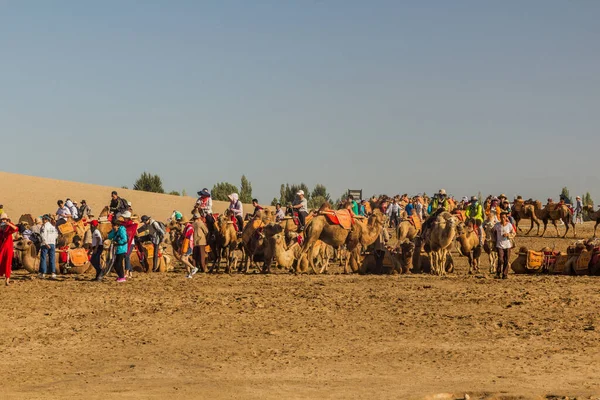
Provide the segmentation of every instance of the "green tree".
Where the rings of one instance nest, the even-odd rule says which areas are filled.
[[[591,196],[589,192],[586,192],[582,199],[582,202],[584,206],[592,206],[593,208],[594,203]]]
[[[572,199],[571,199],[569,191],[567,187],[563,187],[561,193],[561,197],[562,197],[569,200],[570,203],[572,203]]]
[[[279,200],[275,197],[274,196],[273,200],[272,200],[270,205],[272,206],[276,206],[279,202]]]
[[[317,184],[313,189],[311,194],[311,198],[315,198],[320,197],[324,199],[329,202],[331,201],[331,198],[329,193],[327,193],[327,190],[325,186],[321,184]]]
[[[230,183],[226,182],[219,182],[213,186],[211,193],[212,200],[225,201],[229,201],[228,195],[234,193],[238,193],[238,188],[234,185]]]
[[[310,199],[308,201],[308,207],[312,209],[313,208],[317,209],[321,207],[326,202],[331,204],[330,200],[322,196],[316,196],[312,195]]]
[[[183,197],[187,196],[187,193],[185,189],[184,188],[181,192],[181,196],[183,196]]]
[[[280,189],[280,193],[279,202],[282,204],[286,204],[286,185],[282,184],[281,184]]]
[[[128,186],[124,185],[120,187],[122,188],[120,189],[128,189]]]
[[[135,190],[148,192],[161,193],[165,193],[164,188],[163,190],[162,182],[161,178],[157,175],[153,175],[144,171],[138,179],[134,184],[133,189]]]
[[[242,175],[241,179],[240,194],[239,192],[240,199],[242,202],[247,204],[251,203],[253,198],[252,195],[252,186],[251,184],[245,176],[246,175]]]
[[[174,191],[169,192],[170,195],[179,196],[180,196],[180,193],[178,191],[172,190]]]

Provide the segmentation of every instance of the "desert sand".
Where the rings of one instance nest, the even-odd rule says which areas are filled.
[[[509,280],[495,280],[486,272],[488,263],[483,257],[483,273],[469,277],[466,259],[454,254],[457,272],[445,278],[424,275],[380,276],[341,275],[342,267],[332,266],[330,275],[292,275],[280,270],[271,275],[197,275],[189,281],[179,267],[170,274],[141,274],[121,285],[110,279],[100,283],[88,282],[89,277],[61,276],[57,281],[41,280],[16,270],[12,287],[0,287],[0,347],[1,399],[178,399],[217,398],[289,399],[324,398],[404,399],[447,398],[528,399],[551,398],[600,398],[600,331],[598,309],[600,302],[600,277],[509,275]],[[61,182],[61,189],[45,187],[53,199],[44,203],[34,187],[16,185],[12,193],[3,192],[4,203],[13,216],[25,211],[39,213],[52,206],[55,197],[87,197],[96,208],[112,189]],[[190,207],[185,198],[174,208],[171,197],[122,191],[142,211],[166,216],[175,208]],[[537,249],[547,245],[563,251],[574,239],[517,237],[517,244]],[[594,223],[577,226],[580,236],[590,237]],[[19,209],[23,198],[33,210]]]

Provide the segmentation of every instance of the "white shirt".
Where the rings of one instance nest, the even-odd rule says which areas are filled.
[[[67,217],[71,216],[71,213],[69,209],[65,206],[63,206],[56,211],[57,219],[67,219]]]
[[[512,245],[510,238],[502,236],[505,234],[510,234],[514,233],[514,229],[511,223],[509,221],[505,226],[500,222],[495,225],[494,229],[496,233],[496,247],[502,249],[511,249]]]
[[[92,248],[95,248],[103,244],[103,241],[101,233],[97,228],[92,234]]]
[[[46,222],[42,227],[41,230],[40,235],[42,239],[42,245],[55,245],[58,237],[58,233],[56,229],[50,222]]]

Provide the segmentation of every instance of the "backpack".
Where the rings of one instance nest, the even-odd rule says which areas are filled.
[[[157,229],[157,233],[161,240],[161,242],[164,238],[166,234],[166,226],[163,222],[157,221],[153,221],[160,227],[160,231],[158,230]]]
[[[127,200],[123,198],[119,198],[119,203],[118,201],[117,208],[119,212],[122,212],[127,211],[128,207],[128,202]]]

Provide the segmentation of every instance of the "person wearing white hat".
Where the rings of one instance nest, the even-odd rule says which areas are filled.
[[[10,283],[10,278],[12,270],[12,265],[14,252],[13,243],[13,233],[18,232],[18,227],[12,224],[7,214],[3,212],[0,215],[0,276],[5,276],[5,283],[8,287]]]
[[[131,254],[135,246],[135,236],[137,232],[138,224],[131,220],[132,216],[131,211],[125,211],[121,216],[123,219],[123,225],[125,228],[127,235],[128,245],[126,256],[125,254],[124,262],[126,273],[127,278],[133,278],[133,270],[130,259]]]
[[[306,197],[303,190],[299,190],[296,194],[296,196],[292,204],[292,208],[298,212],[299,226],[299,230],[300,232],[304,230],[306,217],[308,216],[308,206]]]
[[[230,210],[235,218],[236,218],[238,231],[237,232],[238,236],[240,236],[243,229],[243,205],[239,198],[237,193],[233,193],[227,196],[230,200],[229,210]]]

